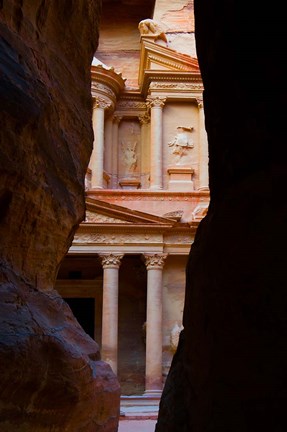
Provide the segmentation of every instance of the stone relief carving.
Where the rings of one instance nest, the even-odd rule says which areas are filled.
[[[97,214],[89,211],[86,211],[86,217],[85,222],[105,223],[114,223],[129,224],[130,222],[123,220],[106,216],[101,214]]]
[[[167,39],[164,30],[158,23],[151,19],[144,19],[138,24],[138,28],[140,32],[141,37],[146,36],[154,36],[154,41],[161,40],[167,43]]]
[[[122,152],[122,159],[127,171],[131,173],[135,171],[137,167],[137,157],[136,153],[137,143],[136,139],[135,141],[130,140],[126,140],[121,142]]]
[[[106,240],[106,236],[101,234],[75,234],[73,241],[73,243],[104,243]]]
[[[188,127],[178,126],[177,129],[177,133],[173,140],[167,144],[172,149],[171,153],[175,155],[176,164],[180,164],[181,160],[182,157],[187,154],[189,150],[193,148],[194,146],[192,139],[188,135],[193,129],[193,127]]]
[[[153,82],[149,85],[149,89],[178,89],[182,90],[183,89],[188,91],[195,90],[203,90],[203,86],[200,84],[196,84],[184,83],[176,82],[172,83],[168,82]]]
[[[81,234],[76,234],[73,241],[74,244],[87,244],[85,243],[92,244],[123,244],[121,245],[128,244],[148,244],[149,242],[156,243],[162,243],[162,235],[152,235],[147,239],[145,234],[137,234],[139,235],[131,234],[116,234],[118,233],[110,234],[101,234],[83,233]]]
[[[121,173],[125,176],[131,177],[137,171],[138,165],[138,154],[139,132],[139,123],[129,122],[125,122],[121,130],[121,137],[120,141],[121,147],[121,167],[122,165]]]
[[[143,110],[147,107],[146,106],[145,102],[139,101],[134,101],[130,100],[124,101],[126,100],[122,100],[117,103],[117,109],[122,109],[120,110],[129,109],[134,109],[132,110],[138,109]]]
[[[173,353],[174,352],[175,352],[177,348],[181,331],[184,329],[183,325],[178,326],[178,322],[177,321],[171,330],[170,335],[170,347]]]
[[[164,242],[167,243],[176,245],[177,244],[181,245],[184,244],[190,244],[192,241],[192,237],[191,235],[185,236],[187,235],[166,235],[164,238]]]

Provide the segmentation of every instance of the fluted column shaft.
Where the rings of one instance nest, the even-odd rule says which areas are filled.
[[[162,112],[163,108],[166,98],[154,97],[155,98],[150,97],[147,103],[150,108],[151,112],[151,152],[150,175],[150,189],[155,190],[159,190],[163,188],[162,174],[163,164],[163,155],[162,132]]]
[[[103,298],[102,321],[102,347],[101,351],[102,359],[110,365],[114,373],[117,374],[118,344],[118,293],[119,271],[120,263],[123,256],[122,254],[100,254],[103,268]]]
[[[146,328],[146,361],[145,384],[145,394],[160,394],[162,390],[162,273],[164,264],[167,254],[145,254],[144,257],[147,270],[147,305]]]
[[[203,99],[198,99],[199,121],[199,186],[199,190],[209,190],[209,182],[208,163],[209,159],[208,154],[208,142],[207,135],[205,127],[204,110],[203,105]]]

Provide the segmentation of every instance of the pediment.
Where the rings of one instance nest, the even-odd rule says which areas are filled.
[[[167,217],[162,217],[147,213],[131,209],[104,201],[91,198],[86,198],[86,216],[84,224],[90,224],[111,225],[111,224],[118,225],[156,225],[165,226],[174,224],[174,220]]]
[[[170,48],[160,45],[153,41],[142,39],[141,46],[141,52],[139,72],[139,85],[141,86],[143,82],[145,72],[150,71],[158,71],[183,72],[187,72],[198,75],[200,71],[197,59],[185,54],[180,53]]]

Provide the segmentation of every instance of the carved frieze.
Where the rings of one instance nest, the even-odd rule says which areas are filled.
[[[197,84],[178,82],[151,82],[149,86],[149,89],[153,90],[160,89],[167,89],[184,90],[188,91],[197,90],[203,90],[203,88],[202,84]]]
[[[117,110],[144,110],[146,109],[146,105],[144,101],[123,100],[120,100],[117,104]]]
[[[104,223],[113,223],[130,224],[130,222],[121,219],[115,218],[114,218],[101,214],[97,214],[87,210],[86,213],[86,217],[85,222]]]
[[[75,244],[98,244],[103,245],[110,244],[108,245],[118,244],[123,245],[127,244],[156,243],[162,243],[162,236],[159,234],[148,235],[146,234],[114,233],[76,233],[73,242]]]

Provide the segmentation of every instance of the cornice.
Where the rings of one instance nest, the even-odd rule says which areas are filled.
[[[86,191],[86,197],[94,198],[100,200],[114,197],[122,200],[131,199],[136,199],[143,200],[153,198],[163,200],[170,198],[174,200],[188,200],[194,198],[205,198],[209,199],[210,195],[210,191],[192,191],[188,192],[184,191],[183,192],[164,190],[159,191],[141,190],[125,190],[103,189],[101,190],[90,190]]]
[[[144,73],[144,77],[141,88],[141,91],[144,97],[147,97],[147,94],[156,93],[163,93],[168,99],[173,98],[183,99],[181,98],[197,99],[199,95],[201,95],[204,89],[200,73],[183,72],[179,72],[160,70],[157,71],[153,70],[146,70]]]

